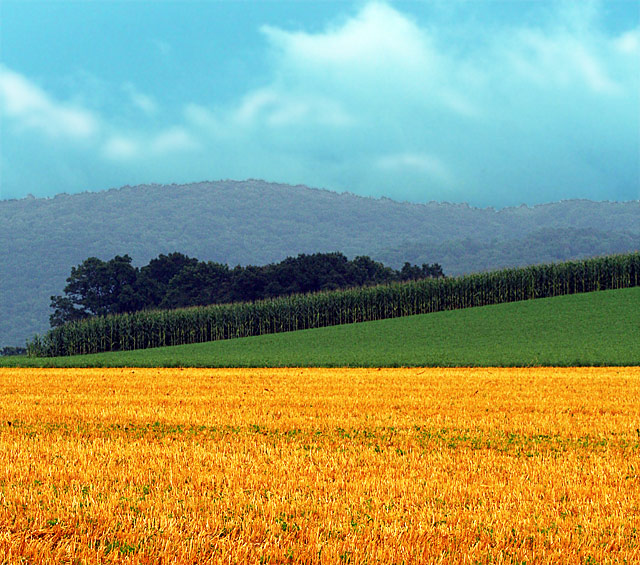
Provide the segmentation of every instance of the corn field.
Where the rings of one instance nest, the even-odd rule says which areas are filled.
[[[585,260],[517,268],[444,279],[429,279],[354,289],[283,297],[249,303],[239,303],[95,317],[67,324],[51,330],[43,336],[36,336],[27,346],[31,356],[57,356],[131,350],[196,343],[368,321],[448,310],[594,291],[632,287],[640,285],[640,252],[630,254],[607,256]]]
[[[403,563],[640,563],[640,368],[438,369],[0,369],[0,563],[184,563],[398,564]]]

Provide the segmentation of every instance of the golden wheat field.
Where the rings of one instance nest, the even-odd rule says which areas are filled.
[[[0,563],[639,563],[640,560],[640,368],[528,369],[412,369],[0,369]]]

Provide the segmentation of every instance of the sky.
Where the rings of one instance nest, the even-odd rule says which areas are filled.
[[[446,201],[500,207],[577,198],[619,201],[640,200],[640,1],[522,1],[514,0],[314,1],[141,1],[1,0],[0,5],[0,198],[44,197],[130,185],[252,178],[412,202]]]

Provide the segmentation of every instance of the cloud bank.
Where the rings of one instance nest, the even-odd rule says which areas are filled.
[[[32,130],[54,139],[65,138],[75,140],[83,140],[94,135],[98,127],[97,119],[85,109],[68,104],[60,103],[54,100],[43,90],[18,73],[0,65],[0,108],[3,118],[10,121],[20,130]]]
[[[141,92],[132,81],[121,86],[128,113],[141,119],[118,120],[117,116],[56,99],[19,71],[0,66],[0,111],[5,125],[4,142],[20,149],[3,156],[3,193],[11,183],[42,184],[38,171],[18,171],[19,154],[37,138],[37,150],[73,170],[87,169],[84,174],[64,176],[63,182],[86,182],[89,186],[61,186],[49,177],[54,192],[102,188],[138,182],[182,182],[221,178],[261,178],[415,201],[445,200],[497,206],[580,197],[596,199],[627,200],[640,198],[640,27],[613,34],[601,27],[599,3],[589,3],[590,10],[563,5],[533,24],[512,25],[466,20],[462,11],[455,25],[434,13],[420,19],[386,3],[373,2],[315,32],[265,25],[260,29],[269,55],[268,80],[231,103],[206,105],[185,100],[178,114],[165,120],[159,94]]]

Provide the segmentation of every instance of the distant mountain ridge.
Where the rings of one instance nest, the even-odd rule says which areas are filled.
[[[312,188],[271,183],[258,180],[234,181],[230,180],[179,185],[146,185],[52,197],[0,201],[0,345],[22,345],[28,337],[48,329],[49,296],[61,293],[71,268],[92,255],[106,260],[126,253],[132,256],[135,264],[141,265],[162,253],[178,251],[197,258],[235,265],[263,265],[302,253],[341,251],[350,258],[363,254],[398,269],[403,263],[441,263],[447,275],[512,266],[564,260],[640,249],[640,200],[622,203],[576,200],[495,210],[474,208],[464,204],[436,203],[420,204],[370,198]]]

